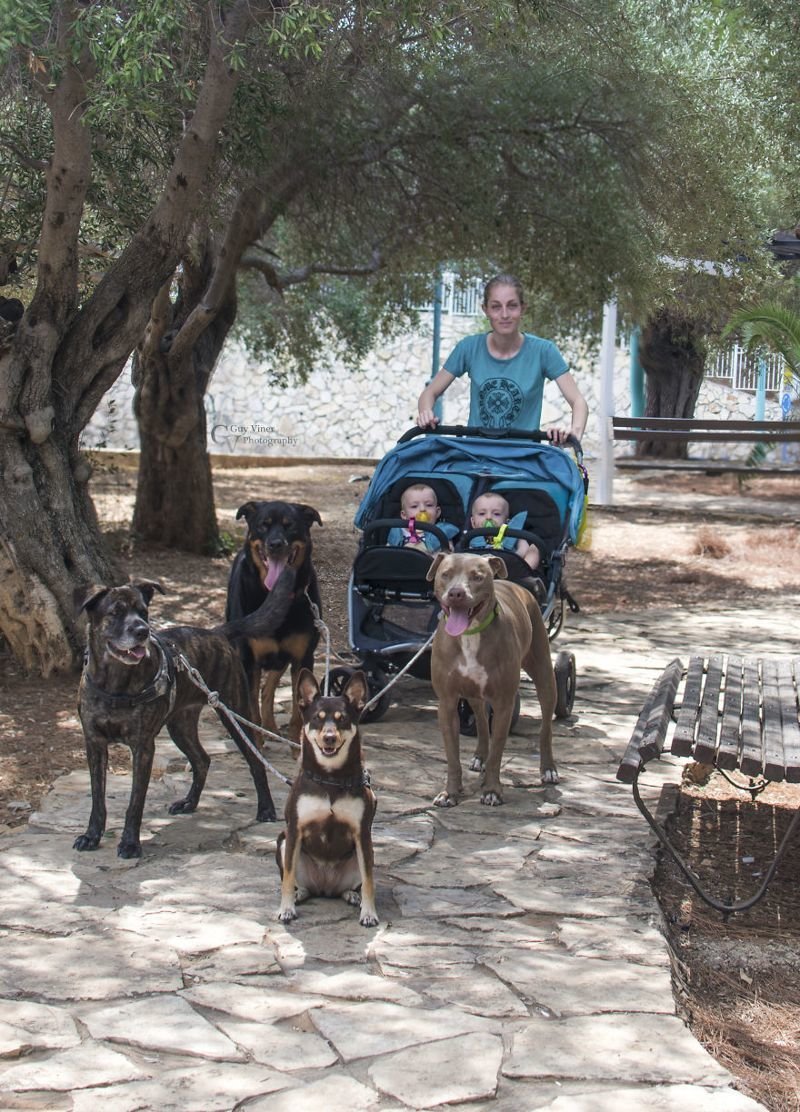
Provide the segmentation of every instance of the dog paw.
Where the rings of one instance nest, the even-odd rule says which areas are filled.
[[[453,807],[458,804],[458,800],[456,797],[452,796],[446,791],[442,791],[434,798],[433,802],[434,806],[441,807]]]
[[[357,890],[350,890],[342,893],[342,899],[351,906],[360,907],[361,903],[361,893]]]
[[[88,834],[84,834],[75,839],[72,848],[79,851],[88,851],[97,849],[99,844],[100,837]]]
[[[480,802],[484,805],[493,807],[503,805],[503,798],[498,792],[492,791],[486,791],[481,796]]]
[[[379,924],[379,920],[376,914],[364,912],[360,918],[360,925],[367,928],[371,928],[375,927]]]
[[[262,807],[257,810],[256,821],[261,822],[274,822],[277,818],[276,811],[274,805],[271,803]]]
[[[470,771],[475,772],[483,772],[485,769],[485,764],[478,756],[474,756],[468,766]]]
[[[117,849],[117,856],[122,859],[132,859],[141,858],[142,854],[142,849],[140,843],[120,842]]]
[[[541,784],[555,784],[559,783],[559,776],[557,771],[554,767],[550,769],[546,769],[541,772]]]
[[[196,809],[196,803],[186,799],[182,799],[174,802],[168,807],[168,813],[172,815],[193,813]]]
[[[297,918],[297,913],[294,907],[288,907],[286,908],[281,908],[278,913],[278,920],[285,923],[291,922]]]

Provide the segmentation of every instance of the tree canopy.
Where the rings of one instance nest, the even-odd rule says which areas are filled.
[[[277,349],[306,359],[331,329],[356,337],[390,319],[440,262],[457,259],[463,272],[518,271],[552,328],[590,319],[613,292],[632,315],[642,314],[676,288],[675,258],[730,264],[737,288],[752,286],[765,270],[757,255],[782,185],[769,130],[779,115],[763,111],[745,59],[761,28],[726,4],[664,6],[637,0],[589,0],[576,7],[560,0],[374,3],[237,0],[199,5],[188,0],[155,0],[147,5],[73,0],[7,0],[0,15],[0,177],[3,197],[0,278],[23,301],[24,314],[0,345],[0,521],[4,534],[0,629],[27,664],[45,668],[74,659],[79,638],[70,614],[73,586],[114,576],[92,509],[79,433],[133,351],[137,352],[138,410],[153,466],[140,477],[141,505],[160,503],[161,522],[189,529],[203,473],[198,453],[206,452],[201,396],[237,311],[237,272],[261,276],[246,292],[253,314],[263,292],[268,336]],[[164,504],[165,473],[193,477]],[[365,283],[362,299],[349,298],[338,280],[350,274]],[[319,328],[302,327],[314,297],[327,311]],[[213,529],[213,502],[200,531]]]

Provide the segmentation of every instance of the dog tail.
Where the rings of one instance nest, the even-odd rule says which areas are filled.
[[[272,637],[286,618],[295,596],[296,570],[288,564],[281,573],[273,588],[259,608],[247,615],[215,627],[214,632],[220,633],[232,640],[240,637],[255,638],[267,638]]]

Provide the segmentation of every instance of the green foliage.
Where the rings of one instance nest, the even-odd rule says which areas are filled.
[[[779,303],[765,303],[749,308],[744,308],[734,313],[724,331],[724,336],[739,332],[748,350],[763,344],[781,354],[794,377],[800,379],[800,313]]]

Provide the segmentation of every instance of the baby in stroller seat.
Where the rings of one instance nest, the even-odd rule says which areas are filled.
[[[421,483],[414,483],[402,491],[400,517],[408,523],[408,527],[394,527],[389,531],[386,543],[391,546],[410,547],[431,553],[441,549],[439,538],[430,532],[416,529],[416,522],[434,524],[450,539],[459,532],[459,528],[451,523],[440,521],[442,511],[435,491],[431,486]]]
[[[524,510],[511,518],[509,503],[499,492],[489,491],[477,496],[472,505],[470,515],[471,528],[496,528],[505,524],[512,529],[521,529],[525,527],[526,514]],[[496,537],[474,537],[470,543],[470,549],[496,549],[501,548],[514,551],[522,558],[531,570],[538,568],[541,561],[541,555],[536,545],[530,543],[523,538],[505,537],[500,531]]]
[[[509,569],[510,578],[531,592],[540,604],[545,601],[547,592],[540,567],[542,555],[537,545],[521,537],[505,536],[503,527],[520,530],[525,528],[527,513],[523,510],[512,517],[507,499],[499,491],[487,491],[475,498],[470,511],[470,522],[472,529],[500,529],[495,536],[475,536],[469,542],[469,549],[483,555],[499,554],[503,551],[512,552],[523,560],[519,570]],[[523,567],[526,574],[520,574]]]

